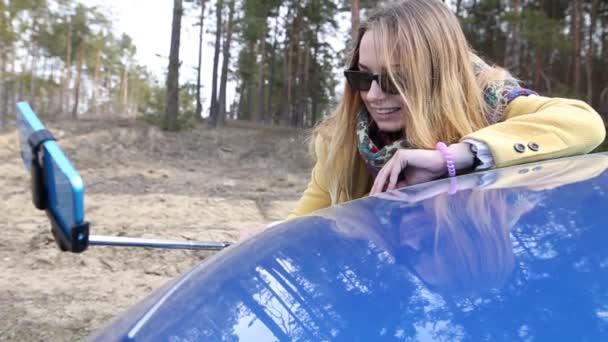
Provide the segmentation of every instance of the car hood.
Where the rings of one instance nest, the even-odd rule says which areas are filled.
[[[466,175],[450,180],[441,180],[347,203],[279,224],[252,238],[222,251],[160,289],[95,335],[91,340],[246,341],[309,341],[446,340],[608,340],[608,154],[593,154]]]

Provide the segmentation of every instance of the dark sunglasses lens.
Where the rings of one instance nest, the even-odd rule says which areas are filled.
[[[345,71],[345,75],[348,81],[353,88],[359,91],[367,91],[371,88],[371,84],[373,79],[373,75],[368,73],[357,71]]]
[[[379,77],[381,89],[386,93],[389,94],[398,94],[399,92],[395,84],[393,83],[388,74],[384,74]]]
[[[370,73],[356,70],[349,70],[344,73],[350,85],[355,89],[359,91],[369,91],[374,80],[374,79],[378,80],[380,86],[383,92],[389,94],[397,94],[399,93],[397,88],[388,75],[389,74],[383,74],[376,77],[376,76]]]

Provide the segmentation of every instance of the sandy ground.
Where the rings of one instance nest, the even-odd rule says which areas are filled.
[[[275,128],[229,127],[214,131],[201,126],[187,132],[166,133],[141,122],[84,120],[79,122],[61,121],[46,123],[85,181],[86,192],[85,199],[86,218],[91,224],[91,234],[102,235],[221,241],[237,241],[240,232],[285,217],[307,184],[311,165],[306,153],[306,132]],[[19,157],[17,131],[12,129],[0,133],[0,281],[0,340],[29,341],[66,341],[81,340],[163,284],[213,254],[214,252],[115,247],[91,247],[82,254],[61,253],[55,246],[45,214],[32,206],[29,190],[29,177]]]

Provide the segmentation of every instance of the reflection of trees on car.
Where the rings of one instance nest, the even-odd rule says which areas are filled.
[[[546,274],[534,274],[534,265],[558,257],[562,264],[574,266],[580,268],[581,262],[571,264],[567,257],[547,254],[549,250],[562,250],[549,244],[549,239],[570,245],[573,243],[572,238],[581,230],[597,232],[600,227],[593,227],[594,222],[585,222],[585,217],[593,217],[592,213],[601,212],[601,208],[587,208],[588,214],[576,207],[559,209],[559,213],[552,211],[546,212],[541,208],[556,206],[549,203],[552,199],[551,192],[541,197],[534,191],[521,190],[516,192],[496,189],[483,191],[459,193],[456,198],[443,195],[417,205],[393,204],[392,210],[397,205],[401,205],[409,210],[401,210],[405,222],[416,222],[416,210],[426,207],[436,209],[435,218],[439,225],[427,224],[420,226],[403,226],[410,234],[417,229],[420,234],[432,237],[433,244],[427,248],[435,256],[423,255],[419,258],[426,258],[432,262],[425,265],[434,265],[431,269],[437,273],[443,273],[439,283],[428,284],[439,293],[448,293],[442,297],[432,294],[423,285],[413,290],[412,298],[417,301],[430,301],[429,305],[435,309],[437,315],[429,316],[428,322],[414,322],[415,329],[432,326],[440,329],[435,337],[452,338],[466,330],[468,334],[485,324],[481,321],[473,322],[466,312],[476,310],[476,317],[488,317],[484,313],[494,314],[498,320],[487,319],[489,321],[500,321],[500,316],[506,308],[504,303],[512,303],[509,307],[530,305],[529,296],[523,296],[523,301],[490,292],[476,298],[450,294],[456,290],[468,290],[458,287],[459,283],[482,287],[487,286],[486,290],[501,284],[510,276],[509,286],[538,281],[542,282]],[[361,214],[365,209],[365,204],[370,209],[390,210],[391,204],[373,205],[368,202],[359,201],[335,215],[341,217],[335,221],[343,222],[342,218],[347,217],[352,218],[353,225],[376,225],[362,219],[374,219],[387,216],[382,214],[371,215]],[[505,324],[505,337],[515,339],[526,333],[526,323],[534,326],[534,322],[548,317],[537,312],[515,321],[511,326]],[[567,321],[568,304],[558,298],[553,298],[551,293],[535,294],[535,285],[525,291],[542,303],[538,308],[547,308],[547,302],[552,303],[555,308],[555,314],[567,314],[563,319]],[[592,199],[596,196],[604,197],[604,193],[577,189],[572,189],[564,193],[577,193],[582,200],[576,203],[583,204],[588,202],[603,203]],[[534,215],[541,226],[531,225],[518,225],[518,218],[523,215]],[[477,279],[467,279],[461,282],[455,282],[448,278],[450,274],[454,276],[476,276]],[[446,317],[446,308],[463,314],[458,317]],[[598,307],[590,302],[588,306],[588,314],[597,314]],[[390,260],[381,248],[376,260]],[[349,284],[365,284],[365,279],[356,279],[357,272],[353,272],[352,276],[356,281]],[[467,322],[471,324],[456,324],[450,327],[452,319],[459,322]],[[484,338],[483,328],[479,332],[474,338]],[[564,231],[562,221],[569,222],[569,228]],[[554,279],[556,285],[565,284],[561,279]],[[572,285],[572,291],[581,286],[579,282]],[[470,210],[468,216],[453,214],[467,212],[466,208]],[[602,165],[602,158],[591,160]],[[452,210],[440,210],[446,206],[453,206]],[[579,293],[580,296],[589,299],[588,294]],[[495,254],[493,258],[483,251]],[[417,271],[418,276],[422,279],[422,272]],[[571,282],[577,277],[567,277]],[[580,303],[589,302],[581,298]],[[573,250],[571,255],[576,255],[577,251]],[[468,252],[477,255],[469,257]],[[409,265],[416,270],[417,265]],[[597,238],[590,234],[589,239]],[[356,267],[347,271],[356,271]],[[515,290],[515,295],[522,295]],[[498,221],[504,222],[501,227]],[[587,242],[575,245],[586,245]],[[374,234],[376,238],[382,234]],[[399,240],[391,237],[391,241]],[[494,212],[488,216],[488,211]],[[357,250],[351,248],[351,253]]]
[[[164,303],[166,312],[179,312],[172,322],[162,315],[150,323],[157,338],[166,330],[175,338],[239,340],[244,332],[261,340],[363,340],[393,339],[474,340],[498,339],[503,340],[592,340],[608,331],[604,320],[608,293],[602,285],[608,281],[602,273],[608,262],[606,221],[595,217],[606,209],[605,186],[594,187],[579,181],[592,177],[600,184],[608,183],[608,155],[591,155],[578,162],[543,163],[543,169],[526,166],[506,172],[500,170],[458,177],[460,192],[449,194],[449,181],[439,181],[348,203],[274,228],[239,245],[238,254],[222,253],[208,267],[200,266],[196,282],[185,281],[177,291],[198,296],[179,296]],[[507,187],[502,181],[514,173],[522,175],[532,173]]]

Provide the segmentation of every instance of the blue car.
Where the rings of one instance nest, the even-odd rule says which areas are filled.
[[[608,153],[573,157],[482,172],[427,183],[353,201],[279,224],[241,243],[225,248],[224,243],[181,243],[182,248],[224,249],[149,296],[89,339],[93,341],[463,341],[608,341]],[[90,245],[150,245],[158,242],[139,239],[102,238],[89,235],[89,224],[84,220],[83,181],[27,103],[18,103],[22,158],[32,175],[33,205],[47,213],[60,249],[81,253]]]
[[[148,297],[91,338],[95,341],[451,341],[521,340],[528,341],[608,341],[608,154],[593,154],[465,175],[452,180],[441,180],[354,201],[279,224],[252,238],[223,250]]]

